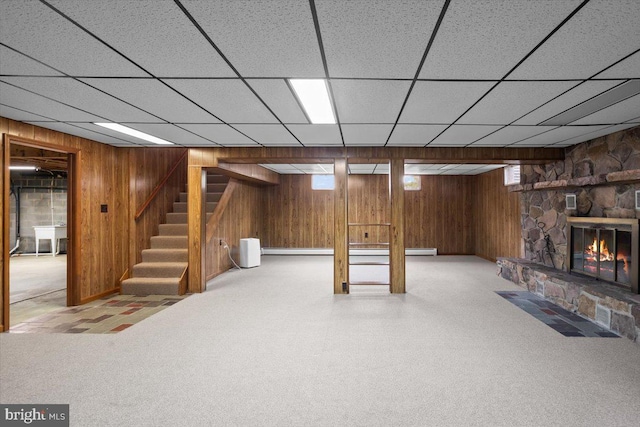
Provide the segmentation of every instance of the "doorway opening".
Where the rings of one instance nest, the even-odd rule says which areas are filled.
[[[3,264],[3,295],[2,326],[4,331],[28,320],[77,303],[74,269],[76,265],[74,246],[74,227],[77,222],[74,208],[77,197],[76,168],[79,152],[72,148],[60,147],[12,136],[5,134],[3,151],[4,155]]]

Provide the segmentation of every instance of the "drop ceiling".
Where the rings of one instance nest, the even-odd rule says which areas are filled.
[[[405,175],[477,175],[506,166],[502,164],[427,164],[421,163],[419,164],[405,164],[404,171]],[[280,174],[288,175],[297,174],[334,174],[333,164],[260,164],[264,167]],[[369,175],[381,174],[385,175],[389,174],[389,163],[374,163],[360,164],[356,163],[348,165],[348,173],[360,175],[364,174]]]
[[[93,122],[117,122],[185,147],[361,146],[414,147],[565,147],[602,135],[640,125],[640,9],[637,0],[538,1],[520,0],[441,0],[425,1],[327,0],[217,1],[187,0],[18,0],[0,2],[0,116],[122,147],[146,146],[151,144],[101,128]],[[310,125],[285,80],[289,78],[327,78],[338,121],[336,125]]]

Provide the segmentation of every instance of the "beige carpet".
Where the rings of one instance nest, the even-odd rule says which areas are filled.
[[[495,265],[475,257],[407,257],[407,295],[391,295],[378,292],[336,296],[332,295],[332,257],[264,256],[260,267],[227,272],[210,282],[207,292],[191,297],[115,335],[29,334],[0,334],[0,400],[4,403],[70,403],[72,426],[152,426],[165,425],[198,426],[637,426],[640,389],[640,346],[622,338],[567,338],[494,293],[499,290],[521,290],[495,274]]]

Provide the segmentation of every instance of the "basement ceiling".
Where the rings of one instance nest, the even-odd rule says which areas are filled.
[[[496,169],[503,168],[505,164],[405,164],[405,174],[410,175],[478,175]],[[333,174],[334,171],[333,164],[261,164],[260,166],[264,167],[280,174]],[[348,170],[349,174],[389,174],[389,163],[370,163],[368,164],[348,164]]]
[[[152,144],[96,126],[93,122],[117,122],[185,147],[357,146],[472,147],[564,147],[640,124],[640,8],[636,0],[544,1],[512,0],[354,1],[332,0],[214,1],[192,0],[24,0],[0,2],[0,116],[122,147],[147,146]],[[327,78],[338,123],[334,125],[310,125],[286,82],[290,78]]]

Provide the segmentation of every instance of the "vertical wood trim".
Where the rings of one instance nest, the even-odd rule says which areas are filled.
[[[391,160],[390,171],[390,190],[391,212],[390,241],[390,247],[389,251],[390,259],[390,289],[391,293],[405,293],[405,255],[404,232],[404,186],[403,182],[404,170],[404,159],[397,159],[395,158]]]
[[[79,281],[81,269],[81,249],[80,220],[81,209],[80,205],[81,191],[80,185],[81,181],[81,150],[74,154],[69,153],[68,157],[67,223],[69,232],[67,242],[67,305],[70,306],[81,304],[80,284]]]
[[[137,180],[137,176],[136,171],[139,166],[134,160],[131,149],[127,149],[129,169],[128,171],[129,207],[129,212],[134,212],[138,203],[138,194],[136,186]],[[128,244],[129,255],[127,265],[127,271],[133,271],[133,266],[137,263],[138,255],[142,249],[139,245],[139,240],[137,234],[137,224],[136,220],[132,215],[128,215],[129,221],[129,246]]]
[[[348,293],[348,287],[344,291],[342,284],[348,282],[348,262],[347,229],[347,216],[348,190],[347,181],[348,177],[347,172],[347,161],[343,158],[335,158],[334,163],[335,189],[334,190],[334,294],[341,294]]]
[[[1,267],[2,273],[2,323],[1,327],[3,332],[9,329],[9,241],[10,237],[9,204],[9,198],[10,176],[9,172],[10,152],[10,144],[9,139],[5,133],[2,142],[2,162],[1,160],[3,177],[2,194],[2,243],[1,247],[2,255],[2,263]]]
[[[204,261],[205,249],[205,224],[204,205],[203,201],[206,188],[206,174],[201,166],[189,166],[188,171],[188,227],[189,231],[188,244],[188,257],[189,261],[188,274],[188,291],[191,293],[200,293],[205,289],[206,271],[205,272],[206,265]]]

